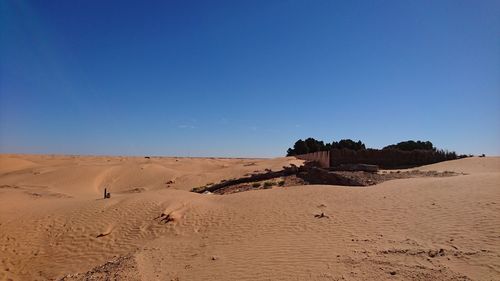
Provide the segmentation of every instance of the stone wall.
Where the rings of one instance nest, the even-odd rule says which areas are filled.
[[[317,152],[310,153],[306,154],[298,155],[295,157],[302,160],[317,162],[321,168],[329,168],[330,166],[330,151],[319,151]]]
[[[376,149],[369,149],[356,151],[347,149],[334,149],[330,151],[322,151],[295,156],[299,159],[314,162],[316,162],[319,167],[323,168],[338,167],[342,167],[342,165],[363,164],[376,165],[382,168],[406,168],[413,167],[435,163],[448,160],[456,159],[456,157],[447,156],[444,152],[440,151],[424,150],[404,151],[396,149],[386,149],[382,150]]]
[[[442,161],[454,159],[454,158],[448,159],[444,153],[439,151],[425,150],[404,151],[395,149],[386,149],[382,150],[374,149],[369,149],[356,151],[347,149],[334,149],[330,151],[330,166],[335,167],[346,164],[367,164],[376,165],[382,168],[401,168],[412,167],[430,164]]]

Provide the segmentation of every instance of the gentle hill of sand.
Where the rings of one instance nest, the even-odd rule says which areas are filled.
[[[152,157],[148,159],[143,157],[65,156],[37,155],[0,155],[0,170],[1,184],[15,186],[25,190],[40,191],[48,191],[65,195],[90,198],[95,198],[102,194],[105,187],[113,193],[123,193],[170,188],[185,190],[212,182],[218,182],[223,179],[238,178],[250,173],[258,171],[262,172],[266,169],[277,170],[292,163],[300,165],[303,161],[292,158],[260,159],[210,158],[186,158]]]
[[[471,158],[466,158],[457,160],[447,161],[430,165],[420,167],[421,171],[422,170],[447,171],[446,170],[455,172],[460,173],[470,173],[474,174],[485,173],[498,173],[500,170],[500,157],[487,157],[483,158],[479,157],[473,157]]]
[[[1,155],[0,161],[0,280],[119,280],[499,280],[500,273],[500,158],[471,158],[440,163],[418,168],[424,170],[453,171],[466,174],[452,177],[392,180],[372,187],[308,186],[282,187],[224,195],[206,195],[187,192],[190,188],[266,169],[277,170],[290,163],[301,163],[294,158],[260,159],[247,159],[95,157],[33,155]],[[104,186],[111,188],[112,199],[101,199]],[[315,217],[323,212],[327,217]]]

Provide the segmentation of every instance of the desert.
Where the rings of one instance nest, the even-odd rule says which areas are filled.
[[[94,1],[0,0],[0,281],[431,281],[500,281],[500,0],[446,0],[434,1],[246,0]]]
[[[258,171],[279,169],[290,164],[301,165],[304,161],[291,157],[264,159],[180,158],[172,157],[124,157],[3,154],[0,159],[0,240],[1,258],[0,279],[5,280],[497,280],[500,272],[500,157],[473,157],[418,167],[424,171],[454,171],[457,176],[397,179],[366,187],[353,187],[326,185],[279,186],[224,195],[190,193],[192,187],[237,177]],[[102,199],[103,188],[108,188],[112,198]]]

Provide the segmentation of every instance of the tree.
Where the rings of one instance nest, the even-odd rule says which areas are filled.
[[[309,153],[314,152],[325,150],[325,146],[323,141],[318,141],[313,138],[307,138],[305,141],[306,144],[308,148]]]
[[[330,146],[330,144],[325,145],[323,141],[319,141],[313,138],[307,138],[304,142],[301,138],[295,143],[293,148],[289,148],[287,151],[287,156],[297,155],[310,153],[314,152],[323,151],[329,150]]]
[[[306,142],[301,139],[299,139],[299,140],[295,142],[293,149],[289,148],[287,151],[287,156],[291,156],[296,155],[305,154],[309,153],[309,149],[306,143]]]
[[[390,145],[383,148],[384,149],[397,149],[406,151],[421,150],[429,150],[436,151],[436,149],[430,141],[418,141],[408,140],[410,141],[405,141]]]
[[[430,141],[415,141],[411,140],[401,142],[384,147],[382,150],[376,149],[366,149],[366,145],[359,140],[357,142],[350,139],[343,139],[337,142],[325,143],[312,138],[308,138],[304,140],[300,139],[296,141],[293,147],[287,150],[287,156],[291,156],[305,154],[313,152],[343,149],[353,150],[359,152],[347,151],[331,151],[330,157],[337,155],[332,158],[342,165],[341,162],[348,163],[362,163],[373,164],[388,167],[399,167],[420,165],[455,159],[464,157],[463,155],[459,156],[454,152],[435,148]]]
[[[304,154],[321,151],[328,151],[332,149],[342,149],[342,148],[354,150],[362,150],[366,149],[365,144],[360,141],[356,142],[350,139],[344,139],[337,142],[333,141],[332,143],[324,143],[323,141],[319,141],[313,138],[308,138],[304,140],[300,139],[295,143],[293,148],[289,148],[287,151],[287,156],[290,156]]]
[[[333,141],[331,145],[331,148],[334,149],[345,149],[358,150],[362,150],[366,149],[366,145],[359,140],[356,142],[350,139],[343,139],[338,142]]]

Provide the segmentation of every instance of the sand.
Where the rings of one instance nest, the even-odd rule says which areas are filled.
[[[450,177],[435,177],[392,180],[371,187],[348,187],[319,185],[282,187],[223,195],[208,195],[188,192],[193,187],[268,169],[279,170],[282,166],[301,163],[294,158],[254,159],[109,157],[32,155],[0,155],[0,280],[363,280],[500,280],[500,157],[470,158],[440,163],[418,168],[422,170],[451,171],[466,174]],[[101,199],[104,186],[111,191],[111,199]]]

